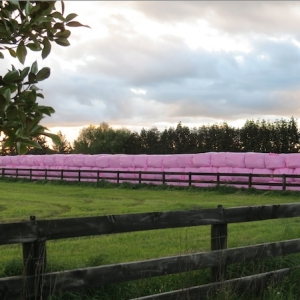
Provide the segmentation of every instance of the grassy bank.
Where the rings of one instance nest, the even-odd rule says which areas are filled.
[[[107,185],[103,183],[100,188],[85,184],[70,184],[59,182],[17,182],[0,180],[0,187],[1,192],[0,201],[0,218],[1,222],[28,220],[30,215],[34,215],[39,219],[45,219],[159,211],[192,209],[197,208],[213,208],[220,204],[226,207],[273,204],[294,203],[299,201],[299,193],[291,192],[266,192],[251,190],[237,190],[233,188],[197,189],[183,189],[163,187],[152,187],[124,185],[118,186]],[[48,271],[55,271],[106,264],[139,260],[209,250],[210,244],[210,226],[184,228],[110,235],[48,242]],[[207,283],[209,278],[209,269],[180,275],[167,276],[104,287],[100,290],[80,293],[66,294],[58,299],[128,299],[143,295]],[[299,218],[295,218],[238,224],[231,224],[228,228],[228,247],[234,247],[288,239],[299,238]],[[22,274],[21,246],[0,246],[0,277]],[[248,275],[255,270],[265,271],[300,264],[298,255],[294,255],[258,264],[254,262],[245,269],[240,266],[234,266],[228,270],[233,275]],[[283,285],[266,292],[266,298],[271,293],[273,298],[266,299],[298,299],[297,288],[293,286],[293,282],[287,282]],[[294,298],[278,298],[282,291],[288,289],[292,290],[284,294]],[[272,294],[274,290],[278,291],[276,298]],[[223,299],[227,298],[223,295],[219,295]],[[232,293],[225,291],[232,297]]]

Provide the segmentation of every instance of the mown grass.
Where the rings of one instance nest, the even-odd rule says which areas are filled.
[[[129,184],[113,185],[102,182],[98,188],[93,184],[57,182],[38,182],[18,181],[5,179],[0,181],[0,222],[7,222],[28,220],[30,215],[34,215],[39,219],[46,219],[87,216],[174,210],[179,210],[201,208],[213,208],[220,204],[226,207],[273,204],[294,203],[299,201],[300,192],[284,192],[248,190],[238,190],[234,188],[222,187],[210,189],[181,188],[162,186],[134,186]],[[113,263],[133,261],[210,250],[210,226],[197,227],[138,232],[53,241],[47,242],[48,271],[55,271],[93,266]],[[106,286],[100,289],[56,296],[52,299],[128,299],[140,296],[207,283],[209,279],[209,270],[205,270],[178,275],[172,275],[156,278]],[[228,228],[228,247],[234,247],[290,239],[299,238],[299,218],[285,219],[236,224],[230,224]],[[233,276],[248,275],[261,271],[266,271],[300,264],[300,259],[298,255],[289,256],[257,263],[253,262],[245,267],[241,265],[234,265],[229,268],[229,273]],[[0,246],[0,277],[18,275],[22,273],[22,254],[20,245]],[[289,281],[264,292],[264,299],[296,299],[300,298],[300,290]],[[235,295],[233,291],[222,291],[217,297],[224,299],[234,299]],[[290,292],[284,294],[294,298],[281,298],[284,290]],[[241,297],[235,299],[246,299],[250,295],[246,294]]]

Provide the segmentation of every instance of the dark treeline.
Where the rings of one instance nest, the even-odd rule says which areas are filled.
[[[143,129],[139,132],[132,132],[125,128],[121,129],[113,129],[106,123],[102,123],[98,126],[91,125],[82,129],[79,134],[72,147],[61,132],[58,132],[62,142],[61,146],[52,145],[52,149],[47,143],[46,137],[40,137],[35,140],[40,144],[41,149],[31,148],[27,154],[53,154],[57,153],[66,154],[71,153],[94,154],[174,154],[211,152],[252,152],[295,153],[299,152],[300,146],[300,134],[296,120],[292,118],[288,120],[281,119],[274,122],[263,120],[247,120],[244,125],[240,128],[231,127],[225,122],[221,124],[205,125],[198,128],[191,128],[184,126],[179,122],[176,128],[172,127],[160,131],[155,127],[148,129]],[[3,149],[1,155],[16,155],[14,149]]]
[[[263,120],[247,120],[242,128],[231,127],[225,122],[221,124],[205,125],[198,128],[191,128],[184,126],[179,122],[176,128],[170,127],[160,132],[155,126],[150,129],[142,129],[140,133],[130,131],[126,129],[112,129],[107,123],[103,123],[96,127],[91,125],[81,130],[77,140],[74,141],[73,153],[96,154],[104,153],[109,154],[123,153],[126,154],[179,154],[183,153],[216,152],[223,152],[227,151],[234,152],[259,152],[292,153],[299,152],[300,136],[296,119],[292,118],[288,120],[281,119],[274,122]]]

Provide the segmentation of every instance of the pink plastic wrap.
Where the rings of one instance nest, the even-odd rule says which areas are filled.
[[[195,168],[196,167],[210,167],[211,165],[211,154],[213,153],[200,153],[198,154],[194,154],[192,157],[192,163],[191,167]]]
[[[70,155],[68,154],[69,155],[59,154],[57,155],[55,155],[55,166],[64,166],[64,163],[66,156]]]
[[[148,156],[146,155],[134,155],[133,164],[135,168],[140,168],[142,169],[147,167]]]
[[[226,152],[225,155],[225,165],[224,165],[220,167],[227,166],[225,167],[241,168],[245,168],[245,153],[234,153]]]
[[[96,158],[96,166],[94,167],[104,168],[108,168],[109,166],[108,156],[100,156]]]
[[[108,162],[109,168],[115,168],[113,169],[117,170],[121,168],[120,162],[120,159],[121,155],[109,155],[107,156],[108,158]]]
[[[248,168],[232,168],[232,173],[235,174],[251,174],[253,170]],[[249,177],[247,176],[233,176],[233,180],[237,182],[247,182],[249,181]]]
[[[119,161],[120,167],[125,169],[128,168],[133,168],[134,166],[133,162],[134,156],[132,155],[124,155],[119,158]]]
[[[87,155],[86,157],[85,155],[84,162],[84,166],[87,167],[95,167],[96,165],[96,160],[98,156],[96,155]]]
[[[86,155],[78,154],[80,155],[73,156],[73,165],[74,167],[78,167],[79,168],[84,166],[84,163]]]
[[[291,153],[293,154],[286,154],[285,159],[286,163],[286,167],[289,168],[300,168],[300,154],[296,153]]]
[[[178,166],[178,156],[176,155],[167,155],[163,157],[162,164],[163,169],[172,168],[177,168]]]
[[[286,168],[286,164],[285,160],[286,156],[285,154],[277,154],[271,153],[265,155],[265,165],[267,169],[273,169]]]
[[[19,166],[20,162],[19,161],[19,156],[11,156],[10,161],[11,161],[11,165],[16,166],[16,167]]]
[[[149,168],[160,168],[161,170],[162,166],[163,155],[151,155],[149,156],[148,157],[148,163],[147,163]]]
[[[245,166],[246,168],[257,169],[265,169],[265,154],[259,153],[252,153],[250,152],[245,154]]]
[[[165,175],[165,179],[168,180],[183,180],[187,179],[185,175],[184,174],[180,175],[175,175],[171,174],[173,175]],[[169,168],[164,170],[166,172],[182,173],[184,172],[184,168]],[[184,185],[183,183],[177,182],[171,182],[166,184],[175,185]]]
[[[178,154],[180,155],[176,155],[177,159],[178,168],[179,167],[181,168],[192,167],[193,154]]]
[[[44,155],[42,158],[40,166],[50,167],[51,166],[55,166],[56,164],[55,157],[57,156],[54,154],[52,155]]]
[[[226,165],[226,153],[222,153],[212,152],[211,155],[211,166],[214,167],[225,167]]]
[[[233,171],[231,167],[219,167],[218,169],[218,173],[230,173],[230,175]],[[233,177],[229,175],[225,175],[223,176],[224,175],[220,176],[220,181],[224,181],[228,182],[233,181]]]
[[[265,175],[269,175],[271,176],[263,177],[251,177],[253,178],[252,181],[255,182],[265,182],[263,183],[269,182],[273,182],[273,170],[265,169],[258,169],[254,168],[252,173],[254,174]]]
[[[293,175],[294,171],[294,169],[284,168],[280,168],[278,169],[274,169],[273,174],[276,175],[280,175],[284,174],[289,175]],[[274,177],[273,180],[275,182],[282,182],[282,178],[280,177]],[[294,179],[292,178],[288,178],[287,176],[286,181],[288,183],[294,182]]]

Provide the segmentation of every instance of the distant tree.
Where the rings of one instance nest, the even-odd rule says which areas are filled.
[[[36,61],[23,69],[17,69],[13,64],[6,74],[0,77],[0,136],[4,134],[4,138],[0,141],[2,149],[15,147],[18,154],[23,154],[32,147],[41,148],[40,144],[35,140],[40,136],[47,136],[51,138],[55,144],[59,144],[59,138],[54,134],[47,132],[48,129],[40,124],[42,118],[46,115],[50,116],[54,111],[53,107],[40,105],[37,103],[38,98],[45,98],[36,84],[46,79],[50,76],[50,68],[46,67],[39,70]],[[24,64],[27,56],[27,50],[40,51],[43,59],[47,57],[51,51],[51,43],[55,43],[62,46],[69,46],[68,39],[71,33],[66,27],[70,27],[85,26],[73,20],[77,15],[72,13],[64,17],[64,2],[61,1],[62,11],[58,11],[55,7],[55,1],[0,1],[0,58],[4,58],[4,52],[8,52],[13,57],[18,59],[21,64]]]
[[[126,149],[126,145],[129,138],[131,134],[128,129],[119,129],[115,130],[108,125],[107,123],[103,122],[97,127],[93,125],[83,128],[80,132],[78,138],[74,142],[74,153],[97,154],[104,153],[108,154],[125,153]]]
[[[60,139],[61,142],[60,145],[53,144],[52,147],[55,152],[55,153],[64,154],[68,154],[72,152],[73,150],[73,149],[69,141],[67,141],[66,136],[62,134],[61,130],[60,132],[59,130],[57,134]]]

